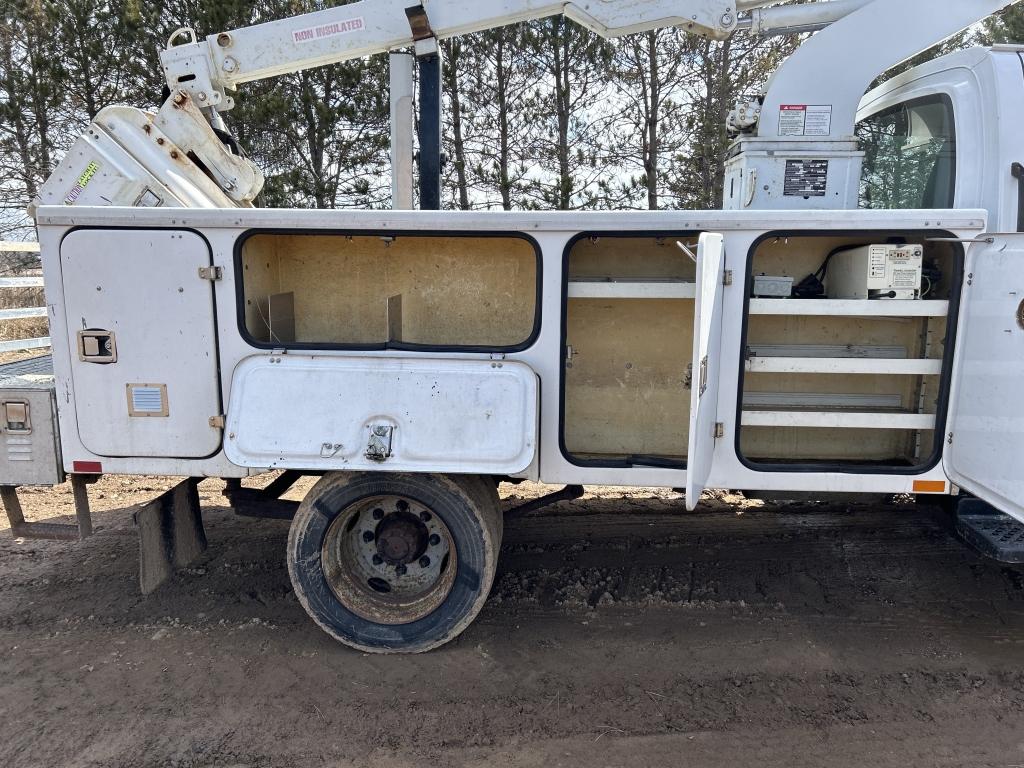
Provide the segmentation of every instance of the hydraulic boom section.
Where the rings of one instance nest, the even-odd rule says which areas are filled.
[[[479,0],[469,3],[434,0],[417,5],[411,0],[367,0],[197,39],[191,30],[180,30],[171,38],[169,47],[160,55],[170,90],[187,90],[198,105],[223,111],[232,108],[231,90],[243,83],[413,45],[427,39],[442,39],[523,21],[562,14],[602,36],[613,37],[673,25],[694,34],[720,39],[730,37],[738,22],[734,0],[597,0],[593,2],[553,2],[549,0]]]

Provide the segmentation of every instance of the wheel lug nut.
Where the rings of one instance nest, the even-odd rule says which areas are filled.
[[[368,543],[374,541],[376,535],[371,531],[364,531],[362,535],[364,542]]]
[[[429,568],[431,561],[428,556],[424,555],[419,560],[419,564],[421,568]]]
[[[406,574],[407,570],[406,565],[402,564],[398,564],[395,568],[396,574],[400,576]]]
[[[420,512],[420,519],[424,522],[428,522],[432,519],[432,515],[426,511]]]
[[[372,516],[374,520],[381,520],[384,516],[384,512],[381,508],[377,508],[372,511]]]
[[[372,561],[374,565],[378,566],[383,563],[383,558],[377,554],[372,555]]]
[[[439,535],[435,533],[436,534],[431,534],[428,540],[431,546],[436,546],[440,543],[441,539]]]

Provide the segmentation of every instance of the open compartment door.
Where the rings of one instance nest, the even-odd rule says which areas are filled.
[[[725,265],[724,238],[722,234],[706,233],[700,236],[697,259],[691,403],[688,443],[688,456],[686,490],[686,507],[691,511],[696,508],[711,472],[715,443],[718,435],[717,406],[718,398]]]
[[[1024,350],[1024,235],[998,235],[989,242],[975,244],[968,250],[965,282],[960,313],[943,464],[946,473],[952,482],[1002,511],[1024,522]]]

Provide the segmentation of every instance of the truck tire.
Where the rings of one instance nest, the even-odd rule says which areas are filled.
[[[495,486],[482,477],[395,473],[327,473],[304,498],[290,527],[287,558],[292,585],[302,606],[322,629],[341,642],[367,653],[413,653],[431,650],[453,639],[467,627],[482,608],[493,582],[502,533],[501,511]]]

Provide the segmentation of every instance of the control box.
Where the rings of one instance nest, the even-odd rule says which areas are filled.
[[[793,278],[786,276],[755,275],[754,277],[752,293],[754,297],[763,298],[767,297],[780,298],[791,298],[793,287]]]
[[[923,247],[919,245],[876,244],[840,251],[832,255],[829,261],[825,278],[826,297],[833,299],[916,299],[921,298],[923,258]]]

